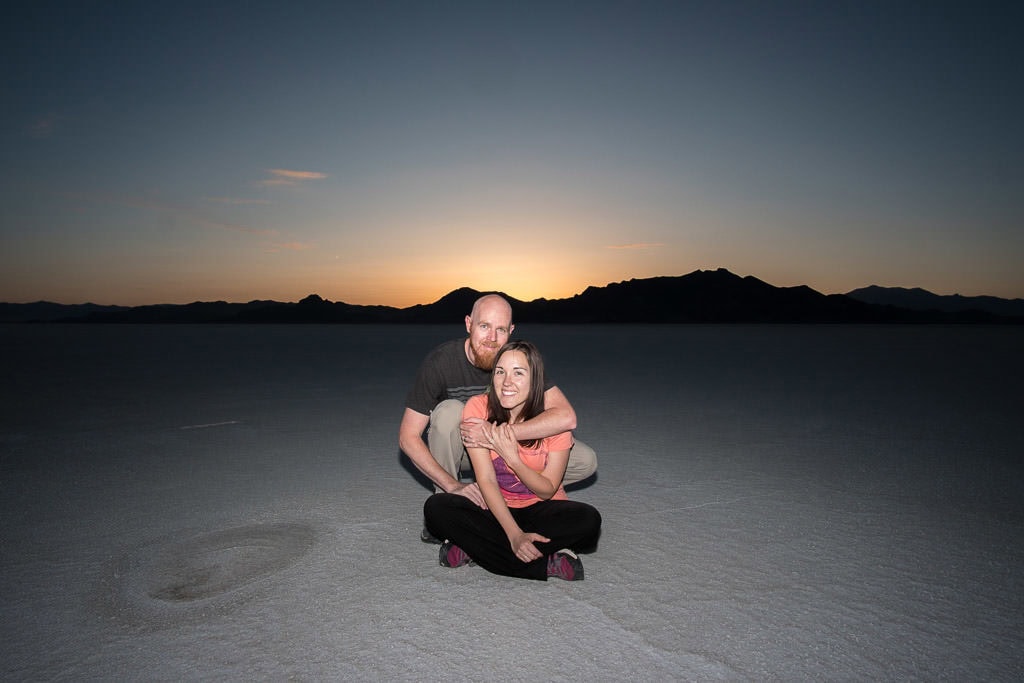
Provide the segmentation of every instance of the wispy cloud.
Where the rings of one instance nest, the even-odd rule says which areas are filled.
[[[322,179],[328,177],[324,173],[308,171],[300,171],[281,169],[268,169],[268,172],[275,176],[297,180]]]
[[[31,122],[28,128],[28,133],[31,138],[42,139],[51,137],[55,130],[59,122],[59,117],[53,113],[49,113]]]
[[[284,169],[267,169],[267,171],[272,177],[262,180],[259,184],[266,187],[279,186],[294,186],[305,181],[314,180],[318,180],[328,178],[327,174],[313,171],[304,171]]]
[[[644,242],[642,243],[636,243],[616,245],[607,245],[606,249],[623,250],[637,250],[658,248],[666,245],[663,243],[648,243]]]

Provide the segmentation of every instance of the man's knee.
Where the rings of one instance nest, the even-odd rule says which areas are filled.
[[[589,477],[595,473],[597,469],[597,457],[595,451],[583,442],[576,441],[571,449],[567,466],[563,481],[568,484],[578,482]]]
[[[431,428],[443,433],[450,432],[457,429],[462,420],[462,414],[465,406],[464,403],[455,399],[448,399],[437,404],[430,414],[430,422]]]
[[[439,465],[455,479],[459,479],[462,459],[465,452],[461,439],[460,424],[462,419],[463,403],[457,400],[449,399],[438,404],[431,413],[427,438],[428,446],[432,455]]]

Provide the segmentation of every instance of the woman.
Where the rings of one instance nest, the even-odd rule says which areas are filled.
[[[600,532],[601,516],[591,505],[568,500],[561,484],[573,441],[570,431],[538,441],[517,442],[512,426],[544,412],[544,363],[534,344],[524,341],[510,341],[499,350],[487,393],[472,397],[467,403],[462,418],[479,417],[486,419],[491,448],[467,448],[487,510],[463,496],[441,492],[432,496],[424,504],[425,525],[436,537],[447,539],[440,549],[440,565],[453,568],[474,562],[492,572],[503,575],[540,580],[553,576],[567,580],[583,580],[583,566],[576,553],[594,549]]]

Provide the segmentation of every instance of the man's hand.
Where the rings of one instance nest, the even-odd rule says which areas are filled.
[[[550,539],[539,534],[531,532],[522,532],[510,540],[511,549],[518,559],[525,563],[540,559],[544,555],[535,547],[534,542],[550,543]]]
[[[464,496],[483,509],[488,509],[486,502],[476,482],[470,482],[472,483],[462,484],[448,493]]]
[[[463,445],[467,448],[477,447],[482,448],[492,448],[492,444],[486,429],[487,423],[484,419],[477,417],[470,417],[462,421],[460,425],[460,431]]]

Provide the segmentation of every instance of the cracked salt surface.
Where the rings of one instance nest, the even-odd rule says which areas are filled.
[[[606,528],[597,552],[584,556],[586,582],[517,582],[471,567],[448,570],[437,566],[436,547],[418,541],[425,490],[402,465],[395,443],[402,398],[425,351],[459,332],[457,327],[5,326],[0,364],[9,387],[0,416],[0,599],[0,676],[8,680],[334,679],[677,680],[908,679],[1019,680],[1024,674],[1024,436],[1015,425],[1024,371],[1024,331],[1012,328],[811,326],[517,327],[516,336],[538,342],[553,376],[578,409],[580,437],[598,449],[598,480],[569,493],[601,509]]]

